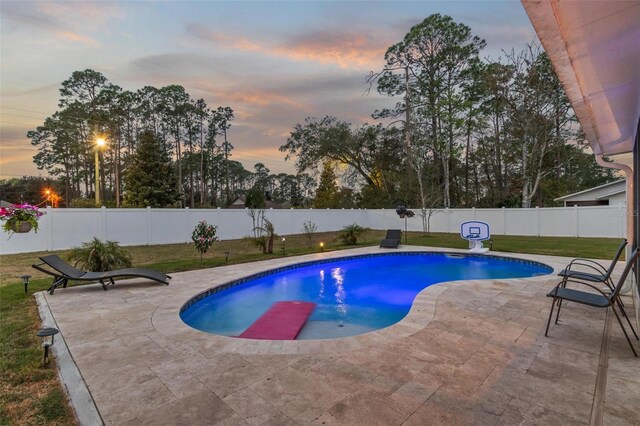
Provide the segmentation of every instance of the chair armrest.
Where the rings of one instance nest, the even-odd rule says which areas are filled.
[[[564,282],[570,282],[578,284],[585,285],[595,290],[603,296],[608,299],[610,297],[611,293],[608,294],[604,292],[599,288],[594,285],[587,282],[576,280],[570,279],[566,279],[568,280],[564,280]],[[557,288],[562,282],[555,287]]]
[[[594,261],[588,259],[578,258],[571,261],[565,270],[573,270],[572,267],[575,266],[580,266],[595,270],[600,273],[604,275],[606,274],[607,270],[604,266]]]

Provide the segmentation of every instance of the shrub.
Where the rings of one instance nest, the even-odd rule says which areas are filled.
[[[104,242],[95,237],[91,242],[84,243],[79,247],[74,247],[68,259],[83,269],[95,272],[104,272],[122,268],[127,268],[132,266],[131,257],[129,253],[121,247],[117,242],[111,241]]]
[[[357,240],[364,236],[369,230],[368,228],[364,228],[357,224],[353,224],[343,228],[342,232],[339,237],[343,244],[348,245],[357,245]]]
[[[314,222],[310,221],[306,221],[303,225],[301,230],[306,237],[308,241],[308,247],[312,247],[312,240],[314,235],[317,230],[317,226]]]
[[[217,239],[216,234],[217,230],[217,226],[208,224],[204,219],[197,224],[192,234],[192,239],[198,252],[200,253],[200,260],[202,260],[203,255],[213,244]]]

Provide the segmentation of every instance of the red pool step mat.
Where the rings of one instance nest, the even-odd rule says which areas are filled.
[[[242,333],[239,337],[244,338],[273,340],[294,340],[317,305],[311,302],[295,301],[281,301],[275,303],[259,318]]]

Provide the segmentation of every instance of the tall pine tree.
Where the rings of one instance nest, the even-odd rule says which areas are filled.
[[[163,207],[170,206],[176,203],[179,197],[175,184],[175,175],[169,155],[152,131],[144,131],[139,136],[139,144],[136,152],[132,158],[132,162],[125,175],[124,205],[130,207]]]
[[[340,201],[340,196],[336,182],[336,177],[332,163],[326,160],[323,164],[323,168],[313,204],[315,208],[337,208]]]

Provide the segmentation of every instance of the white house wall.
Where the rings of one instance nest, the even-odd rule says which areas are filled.
[[[603,197],[611,199],[613,197],[606,197],[607,195],[612,193],[618,191],[625,191],[626,187],[626,183],[624,180],[613,185],[609,185],[601,188],[594,188],[588,191],[586,191],[562,198],[562,202],[586,201],[590,201],[597,200]],[[622,203],[625,203],[625,196],[624,192],[621,194]],[[613,204],[611,200],[609,204]]]

